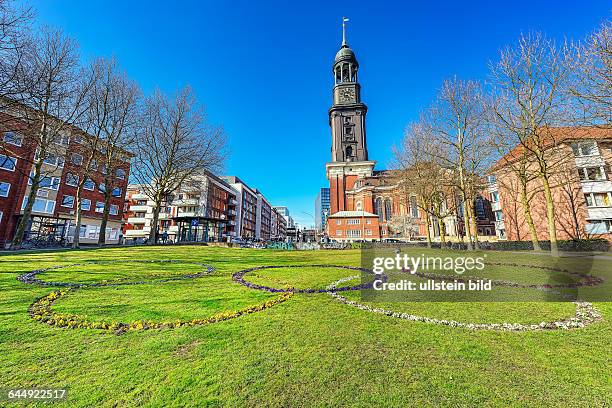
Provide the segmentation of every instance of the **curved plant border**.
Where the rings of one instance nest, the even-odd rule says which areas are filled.
[[[471,323],[452,320],[438,319],[394,311],[381,308],[374,308],[364,304],[350,300],[345,297],[338,294],[335,288],[342,283],[358,278],[360,276],[351,276],[339,280],[333,283],[328,287],[330,295],[340,302],[357,308],[369,312],[381,314],[400,319],[454,327],[459,327],[471,330],[512,331],[520,332],[531,331],[557,330],[561,329],[566,330],[584,327],[594,322],[602,320],[602,316],[592,303],[586,302],[573,302],[576,306],[576,311],[575,316],[561,320],[549,322],[543,322],[539,324],[503,323]]]
[[[267,309],[278,304],[286,301],[294,295],[290,292],[284,292],[277,297],[257,305],[245,307],[236,311],[223,312],[217,313],[207,318],[158,322],[143,320],[137,320],[130,323],[101,321],[97,322],[89,321],[85,317],[75,314],[63,314],[55,313],[51,307],[56,300],[78,289],[72,288],[54,291],[47,295],[36,300],[29,308],[29,314],[33,319],[51,326],[74,329],[94,329],[114,332],[116,334],[122,334],[128,331],[139,331],[153,329],[170,329],[182,327],[190,327],[211,324],[235,318]]]
[[[301,289],[292,287],[288,288],[277,288],[256,284],[245,280],[244,277],[247,273],[265,269],[292,268],[302,268],[306,267],[325,268],[332,268],[345,269],[353,271],[359,271],[371,274],[374,273],[370,270],[365,268],[339,265],[317,264],[302,264],[298,265],[276,265],[260,266],[246,269],[236,272],[232,276],[233,280],[243,285],[252,289],[261,290],[273,293],[281,292],[304,293],[328,293],[332,291],[328,288],[307,288]],[[358,285],[336,288],[332,289],[335,291],[350,291],[370,288],[373,282],[366,282]],[[383,280],[386,280],[386,276],[383,276]]]
[[[213,273],[215,268],[209,265],[193,261],[171,260],[167,259],[165,260],[119,260],[95,261],[65,265],[61,265],[35,270],[21,274],[17,278],[20,282],[28,284],[34,284],[42,286],[52,286],[78,288],[129,285],[133,285],[153,283],[161,283],[181,280],[198,278]],[[204,268],[202,272],[194,274],[144,281],[128,281],[130,278],[120,278],[109,281],[104,281],[92,283],[66,282],[58,282],[44,281],[37,278],[38,274],[48,271],[77,266],[113,264],[120,264],[123,263],[168,263],[191,264],[200,266]]]

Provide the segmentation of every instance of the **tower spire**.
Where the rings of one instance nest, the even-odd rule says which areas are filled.
[[[342,20],[342,46],[344,47],[349,45],[347,45],[346,36],[346,22],[350,21],[349,20],[347,17],[343,17]]]

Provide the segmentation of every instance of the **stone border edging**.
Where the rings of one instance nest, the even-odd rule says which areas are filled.
[[[576,312],[574,316],[566,319],[550,322],[543,322],[539,324],[503,323],[469,323],[452,320],[438,319],[378,308],[374,308],[364,304],[350,300],[345,297],[338,294],[334,289],[338,284],[358,278],[360,276],[351,276],[339,280],[328,286],[330,296],[343,303],[365,311],[381,314],[400,319],[454,327],[459,327],[471,330],[512,331],[518,332],[533,331],[556,330],[560,329],[567,330],[575,328],[581,328],[597,321],[602,320],[602,316],[592,303],[586,302],[573,302],[576,306]]]
[[[154,283],[162,283],[181,280],[197,278],[214,273],[215,268],[213,266],[193,261],[170,260],[119,260],[95,261],[65,265],[61,265],[35,270],[21,274],[17,278],[18,281],[27,284],[34,284],[42,286],[53,286],[79,288],[90,287],[116,286],[131,285]],[[122,263],[170,263],[191,264],[203,267],[205,270],[199,273],[146,281],[122,282],[121,278],[106,282],[106,281],[90,283],[59,282],[43,281],[37,278],[38,274],[48,271],[61,269],[76,266],[98,265],[111,264],[120,264]]]
[[[273,293],[281,292],[304,293],[328,293],[332,290],[325,288],[321,289],[317,288],[307,288],[303,289],[291,288],[277,288],[256,284],[245,280],[244,277],[247,273],[254,271],[266,269],[293,268],[311,267],[315,268],[319,267],[326,268],[332,268],[345,269],[373,274],[371,270],[365,268],[349,266],[320,264],[304,264],[300,265],[276,265],[260,266],[246,269],[236,272],[232,275],[232,279],[244,286],[254,289],[267,291]],[[335,288],[334,291],[348,291],[366,289],[372,286],[372,282],[368,282],[357,285],[348,287]],[[386,276],[383,276],[383,280],[386,280]]]

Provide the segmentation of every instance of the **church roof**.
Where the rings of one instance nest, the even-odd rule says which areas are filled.
[[[356,217],[379,217],[375,214],[364,211],[340,211],[333,214],[332,214],[327,218],[331,218]]]
[[[346,45],[343,45],[337,53],[335,57],[335,63],[346,60],[351,60],[357,63],[356,57],[353,50]]]

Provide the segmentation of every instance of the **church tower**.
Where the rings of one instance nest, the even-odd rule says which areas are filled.
[[[359,64],[353,51],[348,45],[346,39],[346,23],[349,19],[343,18],[343,36],[340,50],[336,54],[332,69],[334,79],[333,96],[333,102],[329,112],[329,123],[332,135],[331,161],[326,164],[327,177],[330,183],[330,211],[332,215],[340,211],[350,211],[355,209],[352,203],[348,201],[346,192],[353,189],[358,178],[368,177],[372,175],[375,163],[374,161],[368,161],[368,154],[366,140],[366,120],[367,107],[361,100],[360,92],[361,88],[358,79]]]
[[[346,41],[345,19],[343,19],[343,41],[340,49],[336,54],[332,70],[334,78],[333,103],[329,111],[329,122],[332,133],[332,162],[368,161],[368,156],[366,142],[366,129],[365,122],[367,110],[367,106],[361,102],[360,87],[358,80],[358,74],[359,64],[352,49],[348,45]]]

